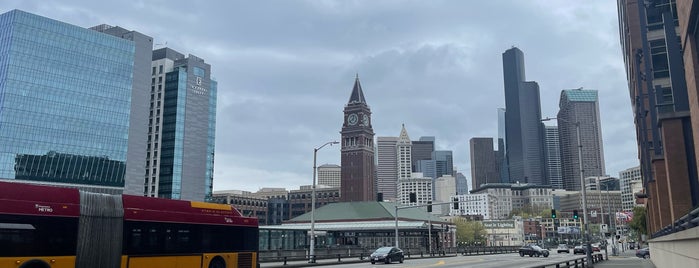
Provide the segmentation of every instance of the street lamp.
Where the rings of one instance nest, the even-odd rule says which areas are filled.
[[[615,240],[616,232],[616,220],[612,223],[611,211],[612,213],[611,206],[609,192],[609,184],[607,183],[614,183],[615,179],[610,177],[600,182],[604,182],[605,188],[607,192],[608,217],[609,227],[607,228],[613,227],[614,232],[615,233],[611,234],[611,231],[609,231],[611,235],[612,243],[613,256],[617,256],[617,249]],[[601,183],[600,186],[602,185]]]
[[[563,121],[570,124],[574,124],[576,128],[577,143],[578,151],[581,189],[582,191],[582,198],[583,214],[582,221],[585,235],[584,236],[586,247],[586,251],[588,267],[593,267],[591,247],[589,236],[589,230],[587,214],[587,209],[586,190],[584,178],[584,174],[582,160],[582,148],[580,130],[580,121],[573,122],[560,118],[548,118],[541,119],[541,121],[550,121],[556,119]]]
[[[317,166],[316,168],[317,152],[327,145],[338,144],[340,143],[336,141],[330,141],[332,142],[327,142],[319,147],[318,148],[314,148],[313,169],[312,199],[311,212],[311,231],[309,257],[309,263],[315,263],[315,218],[314,213],[315,215],[316,193],[316,174]]]

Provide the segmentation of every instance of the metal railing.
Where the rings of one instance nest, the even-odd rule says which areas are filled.
[[[538,265],[536,266],[530,266],[527,268],[551,268],[555,267],[556,268],[579,267],[589,267],[586,256],[564,261],[558,263]],[[603,254],[593,254],[591,259],[593,264],[598,263],[605,260]]]
[[[478,255],[504,254],[517,252],[519,247],[513,246],[504,246],[502,247],[472,247],[448,248],[432,251],[417,249],[410,249],[404,250],[404,255],[406,259],[424,258],[450,256],[456,256],[460,254],[464,256]],[[333,259],[337,259],[338,263],[344,260],[353,259],[363,260],[368,259],[369,255],[374,251],[364,250],[354,250],[342,253],[316,254],[314,260]],[[311,256],[307,255],[286,256],[280,255],[278,256],[260,256],[258,261],[262,263],[275,262],[283,262],[285,266],[287,262],[300,261],[309,260]]]
[[[692,211],[673,223],[667,226],[662,229],[651,235],[651,238],[655,238],[667,235],[689,229],[699,226],[699,206]]]

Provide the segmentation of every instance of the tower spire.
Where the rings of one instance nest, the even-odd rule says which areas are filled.
[[[353,88],[348,104],[359,103],[366,103],[364,96],[358,76],[358,72],[355,78],[355,82]]]

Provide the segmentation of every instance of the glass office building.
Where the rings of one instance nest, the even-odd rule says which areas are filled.
[[[135,48],[134,42],[115,36],[76,26],[17,10],[0,14],[0,180],[19,180],[72,185],[83,185],[107,191],[124,189],[128,145]]]
[[[146,167],[144,186],[144,195],[163,198],[207,201],[211,200],[212,194],[214,155],[217,82],[211,78],[211,66],[202,59],[190,54],[186,56],[170,48],[163,48],[153,51],[151,67],[151,90]]]

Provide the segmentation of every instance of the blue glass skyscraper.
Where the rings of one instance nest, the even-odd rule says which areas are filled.
[[[134,123],[132,116],[132,94],[141,82],[135,74],[135,60],[139,47],[134,40],[76,26],[17,10],[0,14],[0,180],[18,180],[76,186],[107,192],[122,192],[127,174],[143,175],[145,135],[140,142],[129,143],[129,128],[146,127]],[[130,36],[146,37],[132,31]],[[147,36],[145,42],[153,42]]]

